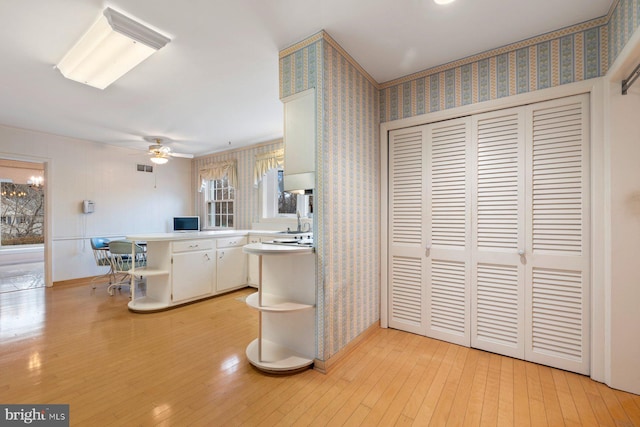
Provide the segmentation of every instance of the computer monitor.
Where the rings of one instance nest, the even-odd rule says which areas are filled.
[[[194,232],[200,230],[200,220],[198,216],[181,216],[173,218],[173,232]]]

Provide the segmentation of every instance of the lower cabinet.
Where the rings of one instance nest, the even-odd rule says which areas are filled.
[[[172,275],[173,280],[172,293],[172,302],[178,302],[210,294],[213,292],[213,280],[215,276],[216,264],[214,250],[202,251],[181,253],[173,255]]]
[[[218,247],[216,253],[217,274],[216,275],[216,291],[221,292],[236,289],[246,286],[247,282],[247,256],[243,251],[243,246],[247,244],[247,237],[234,237],[230,238],[218,239]]]
[[[248,264],[248,272],[247,285],[252,287],[257,288],[259,283],[259,269],[258,265],[259,261],[259,255],[247,254]],[[262,243],[262,238],[257,236],[249,236],[249,244],[254,243]]]

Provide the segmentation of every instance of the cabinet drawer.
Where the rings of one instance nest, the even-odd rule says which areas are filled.
[[[231,247],[243,246],[247,244],[247,236],[239,236],[235,237],[222,238],[217,239],[217,249]]]
[[[212,249],[214,248],[214,244],[213,240],[188,240],[186,241],[181,241],[173,242],[172,250],[174,253],[179,252],[206,250]]]

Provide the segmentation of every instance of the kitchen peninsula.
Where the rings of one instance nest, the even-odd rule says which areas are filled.
[[[147,282],[145,295],[137,295],[135,286],[131,286],[131,299],[127,306],[133,312],[149,312],[163,310],[245,287],[247,283],[248,267],[247,255],[242,251],[242,247],[247,244],[250,235],[282,235],[278,232],[247,230],[224,230],[180,233],[158,233],[129,235],[125,237],[132,241],[145,241],[147,245],[147,264],[145,268],[132,270],[132,276],[145,277]]]

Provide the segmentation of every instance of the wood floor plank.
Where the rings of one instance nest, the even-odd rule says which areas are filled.
[[[457,353],[463,348],[455,345],[449,345],[445,357],[441,363],[438,370],[420,407],[416,415],[415,419],[421,423],[429,423],[432,419],[436,406],[439,400],[447,379],[455,360]]]
[[[617,398],[621,405],[624,409],[626,414],[629,418],[634,426],[640,426],[640,396],[629,393],[622,391],[616,390],[615,393]]]
[[[514,426],[514,397],[515,393],[514,388],[514,359],[502,357],[500,360],[500,368],[499,399],[498,403],[497,426]]]
[[[546,411],[544,404],[544,398],[541,381],[539,375],[538,366],[533,364],[527,363],[525,366],[528,391],[530,416],[531,416],[531,426],[548,426]]]
[[[539,365],[538,370],[544,402],[545,412],[547,419],[547,423],[552,426],[556,425],[560,425],[564,423],[563,419],[563,415],[557,394],[557,390],[553,380],[552,369],[548,367]]]
[[[447,421],[447,426],[458,426],[462,425],[464,420],[469,401],[469,399],[479,357],[482,352],[474,349],[470,349],[465,360],[465,363],[463,371],[459,380],[454,399],[452,403]]]
[[[408,400],[413,393],[426,369],[426,364],[421,362],[425,354],[428,355],[432,353],[434,348],[437,347],[437,341],[433,340],[429,340],[419,339],[416,348],[415,360],[411,367],[406,379],[391,402],[384,416],[378,424],[385,426],[392,425],[403,425],[408,422],[413,422],[413,420],[402,413]]]
[[[393,358],[391,355],[393,351],[393,346],[387,346],[377,357],[375,364],[375,369],[371,370],[368,376],[361,378],[357,385],[356,389],[351,394],[345,403],[336,413],[331,420],[331,424],[340,425],[348,421],[351,416],[359,407],[363,406],[367,408],[367,415],[370,409],[365,405],[363,405],[363,401],[370,392],[375,386],[388,368],[389,361]],[[397,341],[397,348],[401,350],[405,348],[410,338],[408,334],[404,340],[396,334],[392,335]]]
[[[601,396],[606,406],[611,417],[616,425],[623,426],[627,426],[631,425],[631,421],[626,414],[624,409],[618,400],[615,394],[615,391],[607,387],[599,387],[598,389]]]
[[[485,395],[486,381],[489,369],[490,353],[479,353],[479,356],[470,392],[467,408],[465,412],[465,416],[463,421],[463,425],[468,426],[478,426],[481,422],[483,403]]]
[[[588,397],[581,383],[580,377],[576,374],[568,373],[565,375],[570,392],[581,422],[584,425],[597,425],[598,422]]]
[[[407,417],[416,420],[417,415],[424,399],[428,392],[433,380],[437,373],[450,345],[441,341],[437,341],[437,346],[432,354],[429,355],[426,367],[421,378],[416,387],[414,392],[410,397],[402,412]]]
[[[499,390],[501,370],[501,357],[495,354],[491,354],[490,356],[486,382],[484,393],[481,421],[481,426],[493,426],[497,425],[498,416],[499,394]]]
[[[572,425],[576,426],[580,425],[580,417],[573,398],[571,392],[566,376],[567,372],[554,369],[551,369],[551,373],[553,380],[553,386],[555,389],[562,414],[563,421],[567,425]]]
[[[126,305],[129,300],[125,291],[110,298],[103,287],[66,286],[58,288],[23,291],[0,300],[0,322],[5,322],[11,312],[10,325],[0,327],[0,401],[10,403],[69,403],[72,425],[155,426],[311,425],[316,426],[368,425],[448,425],[547,425],[583,426],[598,425],[640,425],[640,396],[613,390],[586,377],[390,329],[377,329],[334,365],[326,375],[313,370],[285,376],[266,375],[249,365],[245,353],[246,345],[257,336],[257,314],[240,300],[255,290],[243,290],[164,312],[141,314],[130,313]]]
[[[579,377],[580,383],[583,387],[595,415],[598,424],[609,426],[615,425],[614,421],[600,393],[598,385],[596,383],[589,380],[585,381],[586,377]]]
[[[471,351],[469,348],[459,347],[457,353],[438,399],[432,415],[430,423],[433,425],[446,425],[450,418],[450,414],[458,389],[460,381],[466,362],[468,356]]]
[[[420,336],[411,335],[411,341],[401,356],[402,364],[398,370],[393,373],[390,371],[380,380],[382,392],[377,397],[368,415],[362,422],[366,425],[380,425],[384,426],[393,425],[400,416],[406,400],[402,402],[396,400],[406,386],[412,387],[412,385],[407,383],[417,364],[418,357],[423,350],[423,347],[419,345],[422,340]],[[362,402],[367,404],[367,398]],[[373,397],[371,394],[366,397]]]

